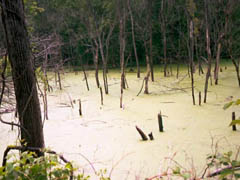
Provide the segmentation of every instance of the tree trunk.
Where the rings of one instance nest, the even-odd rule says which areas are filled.
[[[149,38],[149,54],[148,52],[149,58],[150,67],[151,79],[153,83],[154,81],[154,77],[153,62],[153,57],[152,50],[153,52],[152,48],[153,50],[152,45],[152,25],[153,27],[152,20],[152,0],[147,0],[147,2],[148,15],[147,20],[148,18],[147,22],[148,25],[147,25],[149,29],[148,28]]]
[[[147,43],[148,42],[144,41],[145,50],[146,56],[146,61],[147,71],[146,75],[144,79],[145,83],[145,87],[144,94],[149,94],[148,84],[151,71],[150,68],[150,62],[148,53],[149,51],[148,50]]]
[[[93,49],[94,54],[93,52],[94,57],[94,61],[95,71],[95,76],[96,82],[98,89],[100,86],[99,78],[98,75],[98,61],[99,57],[98,59],[99,56],[98,51],[99,47],[98,49],[98,45],[97,41],[95,41],[95,45],[96,45],[95,49],[95,53]]]
[[[166,8],[166,2],[167,2],[166,0],[162,0],[161,5],[160,15],[161,21],[161,28],[163,39],[163,49],[164,53],[163,51],[164,55],[164,77],[168,76],[167,75],[167,44],[166,29],[166,24],[165,11],[164,11]]]
[[[150,34],[150,65],[151,79],[153,83],[154,81],[154,75],[153,62],[152,47],[152,29],[151,27]]]
[[[32,60],[30,44],[27,31],[24,14],[23,0],[5,0],[1,1],[2,9],[2,20],[6,37],[7,46],[9,55],[9,59],[11,64],[17,106],[21,128],[21,144],[30,147],[44,148],[44,141],[42,120],[40,107],[36,85],[36,81],[34,73],[34,69]]]
[[[239,88],[240,86],[240,80],[239,67],[239,61],[237,64],[236,60],[233,59],[233,57],[231,57],[232,62],[234,65],[236,72],[238,82]]]
[[[62,90],[61,78],[60,71],[59,67],[57,67],[57,73],[59,86],[60,90]]]
[[[128,0],[128,7],[130,15],[131,22],[132,38],[134,50],[135,57],[136,61],[137,69],[137,78],[140,78],[140,70],[138,57],[136,45],[135,39],[134,26],[134,21],[132,13],[130,4],[130,0]]]
[[[108,94],[108,88],[107,73],[107,63],[104,55],[102,42],[100,37],[98,37],[98,39],[100,47],[100,51],[102,59],[103,72],[103,76],[104,86],[105,94]]]
[[[163,39],[164,53],[164,77],[168,76],[167,75],[167,46],[166,48],[167,44],[166,34],[165,30],[166,31],[164,28],[163,35]]]
[[[121,74],[121,89],[126,89],[125,80],[125,61],[124,57],[125,51],[125,39],[124,35],[125,27],[125,22],[124,17],[120,17],[119,28],[120,32],[119,33],[120,49],[120,58]],[[122,15],[125,16],[125,14]]]
[[[147,69],[147,73],[145,77],[145,88],[144,92],[145,94],[149,94],[148,84],[151,71],[150,68],[149,56],[147,54],[146,57]]]
[[[189,56],[190,60],[189,59],[190,63],[190,67],[191,77],[191,81],[192,93],[193,105],[195,105],[195,101],[194,88],[194,80],[193,65],[194,49],[194,39],[193,35],[194,31],[193,26],[193,21],[191,18],[190,23],[190,40],[189,38],[190,42],[189,44],[190,46],[189,50],[190,52],[190,58]]]
[[[84,65],[81,59],[82,65],[82,69],[84,74],[84,78],[86,83],[87,90],[89,91],[89,86],[87,76]]]
[[[206,34],[206,49],[208,57],[208,67],[206,75],[205,83],[204,94],[204,103],[206,103],[207,99],[207,98],[208,82],[211,75],[211,55],[210,42],[209,29],[208,14],[208,0],[205,0],[205,12]]]
[[[215,85],[218,85],[218,81],[219,67],[220,61],[221,47],[222,46],[220,42],[219,41],[217,48],[217,53],[215,65],[214,73]]]

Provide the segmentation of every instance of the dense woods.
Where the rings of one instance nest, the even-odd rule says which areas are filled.
[[[97,87],[101,86],[100,85],[98,74],[99,68],[103,69],[103,86],[107,95],[108,89],[107,68],[120,67],[121,71],[122,87],[125,88],[125,75],[126,67],[134,67],[133,69],[140,78],[140,66],[147,66],[147,73],[141,76],[145,76],[145,93],[148,93],[147,87],[149,78],[154,82],[154,66],[160,64],[163,69],[164,76],[168,76],[172,75],[172,64],[184,64],[188,65],[192,76],[195,72],[206,73],[206,81],[205,90],[208,86],[208,80],[210,76],[214,78],[215,85],[218,83],[219,62],[224,59],[232,61],[236,69],[239,86],[240,86],[239,69],[239,38],[240,4],[238,0],[223,0],[213,1],[207,0],[203,1],[185,0],[180,1],[170,0],[153,0],[149,1],[145,0],[125,0],[121,1],[117,0],[112,1],[108,0],[93,0],[89,1],[85,0],[60,0],[25,0],[25,10],[28,27],[28,31],[31,38],[31,44],[35,59],[36,67],[41,66],[44,71],[52,67],[58,73],[62,65],[69,66],[72,70],[83,69],[95,69]],[[202,64],[208,66],[207,72],[203,72]],[[210,73],[212,69],[215,73]],[[1,41],[3,47],[3,41]]]

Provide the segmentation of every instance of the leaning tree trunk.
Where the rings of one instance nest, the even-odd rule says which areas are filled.
[[[2,20],[5,33],[10,62],[12,69],[12,74],[14,85],[16,99],[19,118],[21,129],[21,144],[30,147],[44,148],[44,142],[43,129],[40,106],[38,96],[36,85],[36,81],[34,73],[34,69],[32,59],[29,40],[25,20],[24,13],[23,0],[5,0],[1,2],[2,10]]]
[[[238,63],[235,59],[234,60],[232,56],[231,58],[232,62],[235,68],[238,82],[239,88],[240,86],[240,80],[239,67],[239,61]]]
[[[110,93],[108,91],[108,87],[107,72],[107,63],[104,55],[102,42],[100,37],[98,37],[98,39],[100,47],[100,51],[102,59],[103,72],[103,76],[104,86],[105,94],[106,94]]]

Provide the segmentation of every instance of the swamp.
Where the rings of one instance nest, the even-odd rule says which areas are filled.
[[[90,90],[88,91],[85,83],[84,75],[81,71],[77,73],[66,70],[62,80],[63,90],[59,90],[59,87],[55,85],[53,73],[49,73],[50,84],[52,84],[54,91],[48,94],[48,120],[44,120],[44,131],[46,147],[57,151],[76,164],[77,167],[83,168],[85,173],[94,177],[94,171],[99,172],[100,169],[108,169],[108,175],[113,179],[143,179],[163,172],[176,161],[188,169],[195,169],[197,173],[201,173],[206,164],[206,159],[207,155],[212,153],[216,147],[219,151],[226,152],[232,150],[236,152],[239,147],[239,141],[240,135],[239,130],[233,131],[229,125],[231,121],[233,110],[239,117],[240,111],[236,106],[226,110],[223,110],[224,105],[229,102],[231,98],[236,99],[240,97],[239,88],[236,83],[236,76],[231,64],[223,65],[228,68],[219,74],[221,80],[218,86],[214,85],[209,87],[208,103],[192,106],[190,79],[186,68],[181,68],[178,79],[174,76],[164,77],[162,72],[156,70],[161,67],[156,67],[155,77],[155,81],[150,83],[149,88],[150,94],[147,95],[142,93],[137,96],[142,84],[143,78],[137,78],[136,73],[132,72],[127,73],[126,77],[129,87],[124,91],[123,98],[123,108],[119,108],[120,96],[119,90],[120,84],[120,73],[116,70],[109,70],[109,95],[103,95],[103,106],[101,103],[101,94],[95,83],[94,71],[87,71],[88,81]],[[0,154],[3,154],[4,148],[9,144],[15,144],[17,134],[18,134],[17,128],[6,127],[3,123],[0,126],[1,147]],[[141,138],[135,128],[136,125],[142,129],[147,134],[152,132],[154,137],[153,141],[142,141]],[[199,76],[197,75],[195,80],[196,84],[196,94],[202,90],[204,86],[204,75]],[[162,112],[164,132],[159,132],[158,121],[158,113]],[[15,121],[14,113],[3,115],[10,121]],[[82,112],[82,116],[79,116],[79,99],[81,99]],[[172,157],[175,161],[170,161]]]
[[[5,0],[0,0],[0,149],[0,179],[7,180],[146,180],[172,179],[195,180],[206,179],[240,179],[240,49],[240,0],[184,0],[178,1],[170,0]]]

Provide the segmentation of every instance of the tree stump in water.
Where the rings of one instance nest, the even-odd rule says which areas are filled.
[[[144,132],[139,128],[136,126],[136,128],[141,137],[143,141],[147,141],[148,139]]]
[[[103,105],[103,98],[102,87],[98,88],[100,89],[101,101],[101,105]]]
[[[154,138],[152,132],[148,134],[148,135],[150,139],[150,140],[154,140]]]
[[[81,100],[79,98],[79,115],[82,116],[82,111]]]
[[[201,90],[199,93],[199,106],[201,106]]]
[[[235,112],[232,112],[232,121],[236,120],[235,119]],[[236,125],[232,125],[232,130],[234,131],[238,130],[236,128]]]
[[[162,132],[163,132],[163,127],[162,116],[160,112],[158,115],[158,117],[159,131]]]

